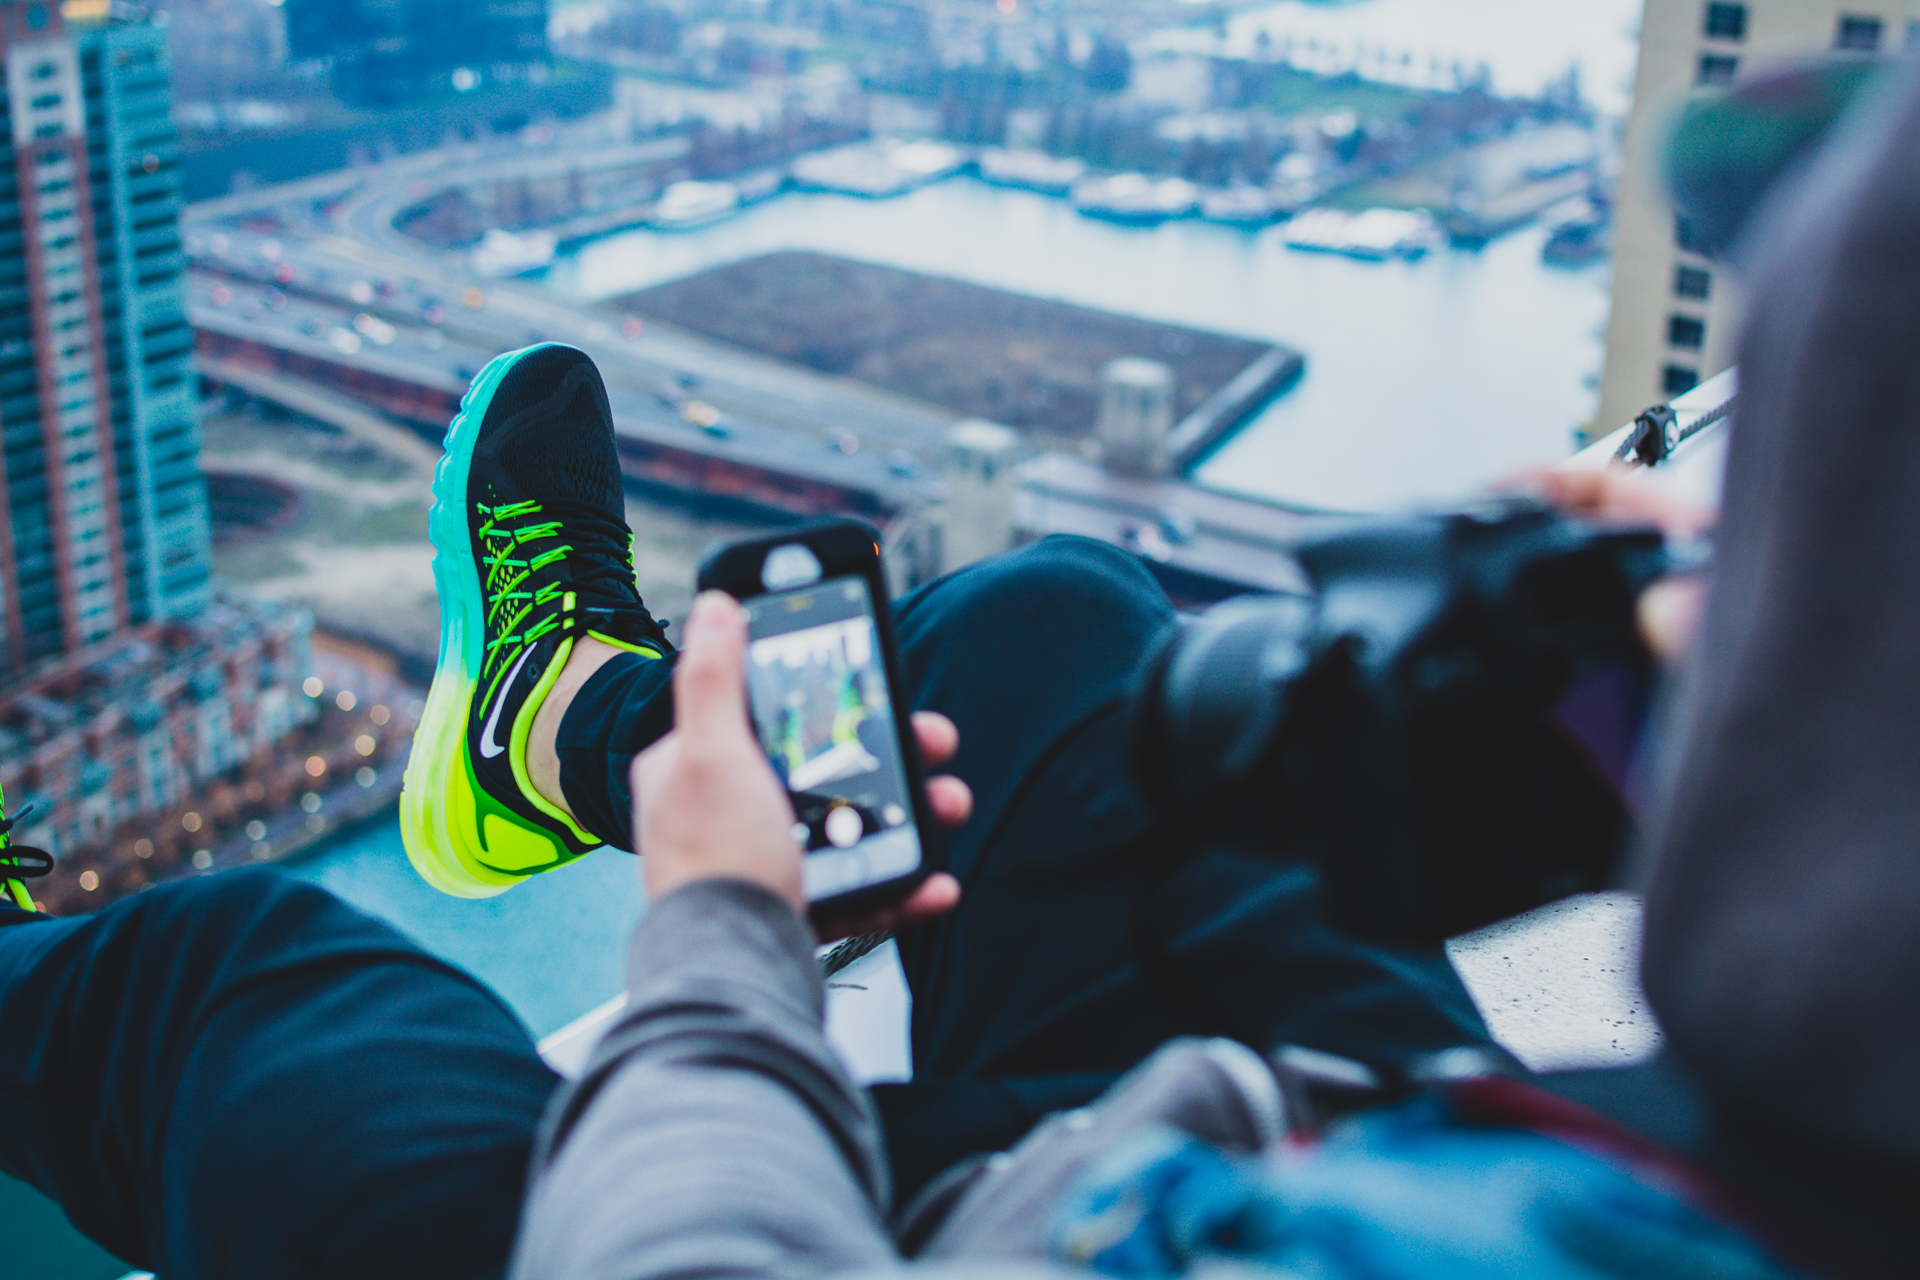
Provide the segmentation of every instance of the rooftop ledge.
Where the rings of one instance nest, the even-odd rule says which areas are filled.
[[[1725,370],[1668,403],[1676,416],[1671,432],[1680,439],[1669,455],[1659,463],[1639,469],[1675,497],[1703,507],[1717,508],[1732,413],[1729,409],[1737,395],[1737,369]],[[1597,470],[1614,464],[1636,428],[1629,422],[1558,465],[1558,470]]]

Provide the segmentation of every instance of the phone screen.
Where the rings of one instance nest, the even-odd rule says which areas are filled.
[[[804,848],[803,881],[807,900],[816,901],[908,875],[920,867],[921,849],[868,584],[862,576],[829,578],[800,589],[755,596],[743,602],[748,621],[747,679],[752,714],[763,749],[789,791],[797,820],[795,833]]]

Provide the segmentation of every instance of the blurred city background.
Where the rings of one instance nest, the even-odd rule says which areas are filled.
[[[657,615],[682,617],[699,553],[715,540],[823,513],[857,513],[885,528],[896,589],[1051,531],[1103,537],[1141,558],[1183,605],[1300,584],[1286,549],[1321,517],[1463,500],[1511,473],[1551,463],[1728,366],[1739,297],[1664,205],[1650,154],[1673,109],[1771,61],[1825,51],[1866,58],[1902,48],[1914,33],[1906,0],[1328,0],[1,0],[8,160],[0,170],[0,781],[20,839],[58,859],[33,892],[55,913],[86,911],[165,878],[278,861],[377,913],[489,980],[545,1035],[619,990],[622,936],[641,906],[631,863],[603,854],[487,903],[439,898],[402,857],[393,805],[440,634],[424,517],[441,434],[471,376],[497,352],[548,339],[584,347],[605,373],[617,422],[641,592]],[[1458,944],[1497,1031],[1533,1041],[1541,1062],[1642,1054],[1657,1036],[1631,988],[1631,931],[1601,929],[1559,988],[1529,986],[1527,942]],[[67,1274],[119,1274],[78,1247]]]

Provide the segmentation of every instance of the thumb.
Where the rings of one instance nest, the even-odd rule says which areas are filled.
[[[739,735],[747,721],[744,668],[746,636],[745,616],[738,603],[724,592],[707,591],[696,599],[683,632],[683,652],[674,675],[675,729],[688,742],[710,742],[720,735]]]

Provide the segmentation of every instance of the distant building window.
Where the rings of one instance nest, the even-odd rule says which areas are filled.
[[[1670,397],[1682,394],[1692,389],[1699,381],[1697,368],[1675,365],[1668,365],[1663,368],[1662,381],[1663,394]]]
[[[1701,268],[1680,266],[1676,268],[1673,289],[1674,294],[1679,297],[1704,300],[1709,297],[1711,276],[1709,272]]]
[[[1839,19],[1835,45],[1836,49],[1867,52],[1876,51],[1880,45],[1883,27],[1881,19],[1848,15],[1842,15]]]
[[[1692,253],[1704,254],[1706,250],[1688,219],[1683,216],[1675,216],[1675,243],[1681,250]]]
[[[1733,82],[1737,73],[1738,60],[1733,57],[1709,55],[1703,55],[1699,58],[1696,76],[1696,85],[1727,85]]]
[[[1705,328],[1704,322],[1696,318],[1676,315],[1669,318],[1668,331],[1668,341],[1670,345],[1680,348],[1698,350],[1703,344]]]
[[[1710,37],[1732,40],[1741,40],[1745,38],[1748,12],[1745,4],[1711,3],[1706,6],[1705,19],[1705,34]]]

